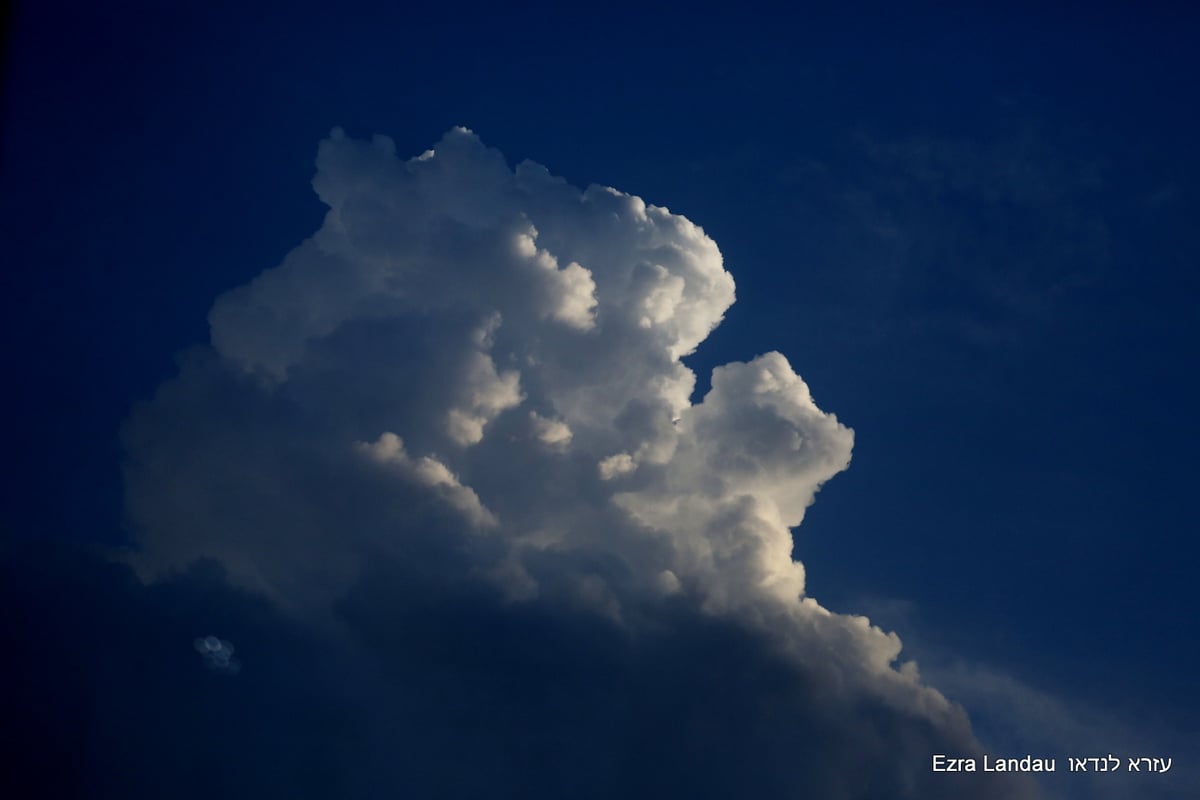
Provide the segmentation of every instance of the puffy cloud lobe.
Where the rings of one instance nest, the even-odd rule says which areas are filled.
[[[594,309],[597,304],[595,296],[595,283],[589,271],[573,261],[560,271],[556,257],[546,251],[538,248],[536,244],[536,229],[517,237],[517,251],[546,275],[546,288],[549,296],[546,309],[543,313],[565,324],[580,330],[590,330],[595,324]]]
[[[791,559],[792,541],[788,528],[799,525],[820,484],[849,464],[853,433],[814,405],[807,387],[781,355],[772,352],[748,364],[733,364],[714,370],[711,391],[700,405],[684,411],[678,422],[679,442],[673,456],[650,485],[616,495],[614,500],[650,527],[670,533],[681,558],[689,566],[682,574],[704,574],[711,586],[722,586],[720,603],[757,602],[763,594],[794,607],[804,590],[802,566]]]
[[[505,601],[492,613],[520,615],[553,607],[555,630],[611,624],[635,639],[674,625],[695,626],[701,637],[746,636],[794,680],[833,694],[821,714],[863,702],[903,736],[933,737],[967,751],[975,747],[964,714],[919,680],[914,664],[896,669],[900,641],[861,618],[832,613],[804,594],[804,569],[791,558],[792,534],[822,483],[849,465],[853,433],[817,405],[783,355],[771,353],[714,370],[711,392],[692,406],[693,374],[679,359],[700,345],[734,300],[734,286],[715,244],[691,221],[613,189],[593,186],[581,192],[529,161],[515,168],[461,127],[416,159],[401,160],[386,136],[359,143],[337,131],[320,146],[313,186],[329,208],[321,229],[274,268],[219,298],[211,311],[212,347],[199,350],[126,425],[128,509],[143,547],[132,560],[145,577],[163,576],[203,558],[218,560],[233,583],[259,591],[299,616],[340,617],[364,637],[419,605],[477,584]],[[421,586],[425,599],[364,588],[383,564]],[[922,757],[885,766],[917,784],[928,765]],[[828,775],[799,784],[824,786],[824,796],[861,796]],[[626,643],[630,660],[643,658],[638,645]]]
[[[414,460],[405,452],[402,440],[393,433],[388,432],[381,435],[378,441],[371,443],[358,443],[358,448],[370,458],[378,463],[397,467],[401,473],[421,485],[438,493],[473,525],[477,527],[492,527],[497,525],[497,519],[480,501],[478,495],[469,487],[463,486],[455,475],[440,461],[428,455]]]
[[[561,421],[542,417],[531,410],[530,417],[535,437],[541,442],[549,447],[564,448],[570,444],[572,433],[568,425]]]
[[[482,440],[485,426],[501,412],[518,406],[523,399],[519,386],[519,374],[513,370],[498,374],[492,360],[487,354],[480,352],[472,354],[465,366],[465,378],[460,405],[450,410],[446,417],[446,429],[451,439],[463,446],[475,444]]]
[[[636,469],[636,463],[631,455],[627,453],[618,453],[601,460],[598,465],[599,476],[604,480],[610,480],[621,475],[628,474]]]

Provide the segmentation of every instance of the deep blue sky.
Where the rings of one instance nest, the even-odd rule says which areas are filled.
[[[708,367],[777,348],[810,383],[817,401],[857,431],[853,465],[824,489],[796,537],[812,594],[837,611],[875,610],[905,638],[984,663],[1087,703],[1193,718],[1200,709],[1194,690],[1198,447],[1196,182],[1195,21],[1158,10],[978,13],[953,8],[867,10],[835,18],[799,11],[786,20],[739,6],[722,16],[636,5],[594,16],[581,10],[363,9],[297,4],[247,11],[238,4],[118,4],[115,10],[49,2],[24,4],[15,12],[6,67],[2,171],[5,365],[9,378],[3,525],[18,532],[107,541],[122,539],[118,427],[132,405],[174,371],[174,353],[207,337],[206,313],[216,295],[269,267],[318,226],[323,209],[309,188],[316,142],[338,124],[354,135],[390,134],[401,155],[417,155],[453,124],[467,125],[514,162],[530,157],[577,185],[607,183],[688,216],[716,239],[738,284],[738,304],[691,362],[705,383]]]

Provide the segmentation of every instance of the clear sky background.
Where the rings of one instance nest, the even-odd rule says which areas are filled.
[[[737,284],[737,302],[689,363],[705,393],[711,367],[778,349],[808,383],[819,405],[856,431],[852,465],[822,490],[795,538],[811,594],[834,611],[864,614],[900,635],[931,683],[966,705],[982,734],[1028,747],[1037,713],[1052,714],[1047,748],[1077,729],[1112,731],[1113,745],[1158,756],[1197,738],[1197,556],[1197,299],[1196,16],[1151,9],[1011,8],[1002,13],[946,6],[866,7],[844,14],[738,6],[717,14],[689,7],[375,8],[308,4],[118,3],[114,9],[51,2],[20,4],[10,15],[4,71],[2,169],[5,372],[8,376],[3,525],[9,533],[92,542],[125,543],[119,425],[176,370],[175,354],[206,339],[212,299],[272,266],[320,225],[324,209],[310,188],[316,143],[340,125],[353,137],[388,134],[402,158],[422,153],[453,125],[466,125],[515,164],[530,157],[576,186],[611,185],[687,216],[716,241]]]

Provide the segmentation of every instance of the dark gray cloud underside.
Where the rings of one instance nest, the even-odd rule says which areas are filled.
[[[6,777],[18,796],[111,798],[412,797],[474,798],[807,796],[829,798],[1028,797],[1010,782],[993,777],[962,780],[928,773],[928,753],[964,747],[928,722],[868,700],[847,701],[735,624],[696,613],[681,601],[664,611],[656,628],[634,635],[596,616],[583,620],[545,602],[509,608],[484,584],[433,587],[400,564],[381,562],[338,607],[343,633],[328,639],[291,624],[260,599],[229,586],[216,565],[206,564],[147,588],[128,569],[75,553],[10,548],[0,565],[8,614],[2,623],[10,651],[12,713],[25,735],[16,743],[19,769]],[[190,646],[189,632],[212,628],[236,642],[246,666],[235,678],[206,669]],[[380,606],[408,610],[381,620]]]

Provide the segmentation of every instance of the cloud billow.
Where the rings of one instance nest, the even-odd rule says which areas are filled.
[[[313,186],[328,209],[320,229],[272,269],[218,298],[210,313],[211,345],[188,352],[179,372],[125,423],[127,508],[140,547],[129,559],[144,581],[171,583],[197,562],[218,564],[231,591],[261,594],[292,624],[308,626],[351,664],[363,696],[351,701],[358,744],[331,767],[342,790],[370,797],[391,779],[415,782],[421,796],[739,796],[764,792],[814,792],[824,798],[1032,797],[1033,788],[1004,776],[962,777],[930,774],[930,753],[972,754],[979,750],[963,712],[921,681],[914,664],[899,664],[900,640],[859,617],[833,613],[805,594],[803,566],[792,559],[792,534],[822,484],[849,465],[854,433],[816,405],[806,384],[778,352],[717,368],[704,400],[693,405],[694,374],[680,360],[700,345],[734,301],[734,285],[715,243],[689,220],[605,186],[579,191],[530,161],[513,168],[467,129],[455,128],[425,154],[404,161],[386,136],[358,142],[337,130],[320,146]],[[234,683],[261,669],[255,657]]]

